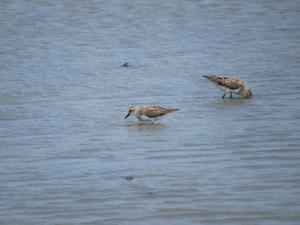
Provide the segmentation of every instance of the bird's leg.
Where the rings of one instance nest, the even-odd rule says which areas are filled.
[[[226,95],[226,91],[222,97],[224,99]]]
[[[233,98],[232,95],[232,91],[230,94],[230,98],[232,99]]]

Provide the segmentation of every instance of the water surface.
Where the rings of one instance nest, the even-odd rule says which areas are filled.
[[[300,219],[300,153],[299,149],[300,123],[299,108],[300,80],[299,75],[300,5],[298,1],[151,1],[51,1],[24,0],[20,1],[1,1],[0,9],[0,224],[92,224],[114,225],[125,224],[229,224],[298,224]],[[254,96],[252,100],[234,99],[221,99],[222,93],[200,76],[213,73],[220,75],[240,77],[251,86]],[[134,118],[124,120],[128,107],[136,104],[157,104],[181,109],[152,125],[138,124]],[[128,61],[132,66],[128,68],[119,66]],[[134,176],[133,181],[126,180],[125,176]]]

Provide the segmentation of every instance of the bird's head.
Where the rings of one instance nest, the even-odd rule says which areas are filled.
[[[252,98],[252,92],[250,88],[246,85],[242,93],[244,94],[242,94],[245,98],[249,98],[247,99]]]
[[[132,115],[136,115],[138,110],[139,110],[139,106],[132,106],[128,109],[128,113],[125,117],[126,120],[130,115],[134,114]]]

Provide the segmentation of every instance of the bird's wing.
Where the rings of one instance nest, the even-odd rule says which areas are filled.
[[[153,118],[162,116],[166,114],[166,112],[163,108],[159,107],[152,106],[150,107],[144,108],[143,110],[143,114],[150,118]]]
[[[143,109],[143,114],[150,118],[153,118],[162,116],[174,111],[176,111],[176,109],[169,109],[158,106],[151,106]]]
[[[224,77],[222,80],[222,84],[223,86],[228,88],[232,90],[235,90],[240,88],[242,83],[240,79],[234,78],[230,78]]]
[[[218,85],[223,86],[230,89],[234,90],[240,88],[240,87],[242,83],[240,79],[234,78],[224,77],[220,77],[213,75],[211,76],[204,76],[204,77]]]

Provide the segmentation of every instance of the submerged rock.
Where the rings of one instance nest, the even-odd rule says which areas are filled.
[[[132,65],[127,62],[124,63],[120,66],[123,67],[132,67],[130,66]]]
[[[126,176],[125,179],[129,181],[134,179],[134,177],[132,176]]]

